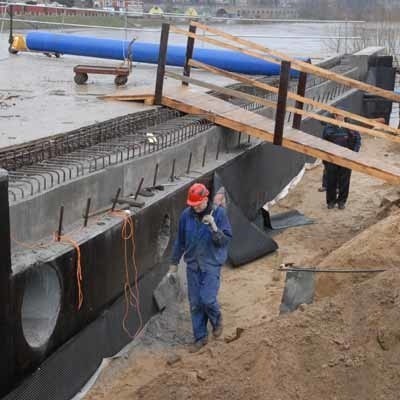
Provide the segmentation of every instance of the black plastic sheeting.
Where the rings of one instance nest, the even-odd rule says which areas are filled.
[[[243,213],[248,220],[262,227],[262,220],[261,209],[265,203],[274,199],[301,170],[308,159],[305,155],[268,143],[264,143],[238,157],[234,163],[229,163],[223,166],[218,169],[218,174],[224,187],[230,195],[232,201]]]
[[[285,286],[280,307],[280,314],[282,314],[295,311],[300,304],[310,304],[313,302],[315,289],[315,274],[311,272],[299,271],[291,271],[286,273],[286,277]]]
[[[224,181],[218,173],[214,173],[214,193],[216,193],[223,187],[226,203],[226,209],[232,228],[233,235],[228,252],[229,262],[236,267],[248,263],[265,255],[275,251],[278,247],[277,243],[255,224],[250,221],[233,201],[229,192],[224,185]]]
[[[377,56],[379,57],[374,57],[369,60],[369,68],[367,78],[367,83],[390,91],[393,91],[395,87],[396,68],[393,67],[393,56]],[[384,99],[378,96],[364,93],[364,115],[369,118],[373,118],[384,117],[387,124],[389,123],[390,117],[392,110],[392,101]]]
[[[287,228],[306,225],[313,224],[314,222],[313,220],[305,216],[297,210],[291,210],[286,212],[273,215],[270,214],[268,210],[262,209],[264,220],[264,225],[265,229],[270,230],[279,230]]]
[[[234,267],[239,266],[255,260],[278,249],[278,245],[275,241],[256,225],[248,220],[243,214],[240,209],[231,202],[227,205],[228,213],[232,227],[233,237],[229,247],[229,260]]]

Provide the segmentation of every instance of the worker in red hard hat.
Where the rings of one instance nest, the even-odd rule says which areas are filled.
[[[220,278],[221,268],[227,259],[228,245],[232,235],[231,226],[224,207],[218,206],[213,206],[209,200],[209,191],[202,183],[195,183],[189,189],[187,197],[187,207],[180,216],[177,237],[175,242],[169,274],[175,277],[182,254],[187,265],[187,275],[188,291],[194,338],[194,343],[190,351],[195,352],[202,348],[208,341],[207,323],[211,324],[213,336],[217,337],[221,336],[223,328],[222,314],[217,298],[220,285]]]

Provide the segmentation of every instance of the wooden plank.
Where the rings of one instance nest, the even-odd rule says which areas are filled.
[[[400,136],[391,135],[380,131],[363,127],[347,122],[328,117],[315,113],[303,110],[297,109],[291,106],[286,107],[287,111],[300,114],[305,117],[309,117],[317,120],[337,126],[346,128],[376,137],[383,138],[395,142],[400,143]],[[185,77],[171,72],[165,72],[166,76],[170,77],[177,80],[184,81],[228,95],[228,96],[240,98],[246,100],[272,108],[276,108],[278,106],[275,102],[242,92],[208,83],[192,78]],[[227,106],[225,103],[225,109]]]
[[[101,99],[106,100],[127,101],[143,101],[144,103],[149,102],[153,103],[154,101],[154,94],[149,94],[151,95],[142,94],[144,95],[128,96],[130,95],[123,96],[113,95],[109,95],[98,97]]]
[[[266,53],[270,55],[292,63],[295,68],[300,71],[313,74],[366,92],[371,93],[395,102],[400,102],[400,95],[390,91],[350,78],[344,76],[291,57],[283,53],[235,36],[229,34],[213,27],[211,27],[196,21],[191,21],[190,24],[204,30],[215,34],[226,39],[245,46],[248,48]],[[257,58],[263,59],[263,56],[256,52],[251,51],[249,55],[252,55]],[[245,51],[249,52],[249,51],[235,45],[237,51],[240,51],[246,54]],[[196,36],[201,39],[201,34]]]
[[[384,180],[394,184],[400,184],[400,169],[396,167],[379,160],[375,160],[371,158],[336,145],[327,141],[307,134],[303,132],[286,126],[282,145],[286,148],[334,163]],[[215,107],[215,100],[213,100],[214,105],[213,122],[225,127],[251,135],[272,143],[273,138],[272,129],[273,125],[273,121],[257,114],[242,109],[230,103],[231,108],[230,112],[219,113],[218,107]],[[180,89],[172,91],[165,91],[162,101],[164,105],[191,114],[204,114],[210,112],[208,105],[211,96],[207,94],[202,94],[195,96],[190,96],[186,90],[183,102],[180,93]],[[221,105],[226,102],[217,99]]]
[[[352,119],[368,126],[372,126],[383,131],[390,132],[397,134],[400,134],[400,130],[377,121],[343,110],[337,108],[299,95],[289,91],[288,96],[289,98],[302,103],[311,105],[320,109]],[[213,73],[218,74],[237,81],[274,93],[278,93],[278,88],[262,82],[243,76],[239,74],[223,70],[198,61],[193,59],[189,61],[190,65]]]
[[[128,90],[119,90],[111,94],[104,95],[97,97],[105,100],[125,100],[130,101],[135,100],[140,101],[144,101],[145,99],[154,98],[154,85],[149,86],[138,86],[132,89]]]

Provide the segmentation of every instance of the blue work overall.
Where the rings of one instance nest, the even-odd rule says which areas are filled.
[[[179,222],[178,234],[175,243],[172,259],[172,263],[177,265],[182,255],[187,265],[187,273],[188,293],[192,322],[194,337],[197,342],[207,336],[207,324],[209,320],[213,328],[218,326],[221,316],[220,307],[217,298],[220,285],[221,266],[226,262],[229,242],[232,236],[231,226],[224,208],[220,207],[214,208],[213,217],[218,228],[218,232],[213,232],[209,225],[202,223],[198,214],[189,206],[182,212]]]

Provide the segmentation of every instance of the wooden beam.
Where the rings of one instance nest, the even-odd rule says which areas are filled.
[[[307,80],[307,73],[304,72],[300,72],[300,75],[298,81],[297,91],[297,95],[298,95],[304,98],[306,90]],[[295,113],[293,117],[293,123],[292,127],[295,129],[300,129],[301,127],[301,123],[302,117],[299,113]],[[295,107],[297,109],[303,109],[303,102],[296,100]]]
[[[161,105],[161,102],[163,89],[165,70],[167,54],[168,42],[169,33],[170,25],[164,22],[162,25],[159,50],[158,65],[156,79],[155,94],[154,101],[156,105]]]
[[[181,34],[185,36],[200,40],[204,42],[212,44],[218,47],[223,47],[249,55],[253,56],[253,54],[260,55],[262,56],[261,59],[276,64],[280,64],[280,61],[272,57],[270,57],[264,54],[264,55],[247,50],[241,47],[224,42],[218,39],[191,33],[175,26],[171,26],[170,29],[171,33]]]
[[[211,113],[210,106],[214,111],[213,121],[217,124],[261,139],[269,142],[273,141],[273,121],[267,118],[240,108],[229,103],[229,109],[225,101],[216,98],[204,93],[192,92],[186,88],[186,92],[181,92],[177,89],[164,94],[163,99],[164,105],[189,114],[196,114]],[[334,163],[384,180],[397,185],[400,183],[400,169],[379,160],[374,160],[369,156],[357,153],[301,131],[286,127],[282,145],[289,149]]]
[[[267,107],[276,108],[277,106],[275,102],[242,92],[233,89],[225,88],[209,83],[192,78],[185,77],[171,72],[166,72],[165,75],[171,78],[182,81],[186,81],[193,84],[233,97],[239,98],[263,105]],[[324,122],[337,126],[346,128],[370,135],[376,137],[387,139],[394,142],[400,143],[400,136],[394,136],[375,130],[363,127],[339,120],[314,113],[288,106],[287,111],[300,114],[305,117],[309,117]]]
[[[184,67],[183,74],[185,76],[190,77],[190,71],[191,67],[189,64],[189,60],[192,59],[193,55],[194,45],[194,38],[188,37],[187,40],[186,54]],[[192,25],[189,25],[189,32],[194,33],[196,33],[196,27]],[[186,82],[182,82],[182,84],[187,86],[189,84]]]
[[[320,109],[352,119],[368,126],[371,126],[384,131],[396,134],[400,134],[400,130],[387,125],[347,111],[339,109],[335,107],[301,96],[289,91],[288,94],[289,98],[302,103],[311,105]],[[199,68],[243,83],[252,86],[274,93],[278,93],[278,88],[262,82],[244,76],[239,74],[223,70],[198,61],[193,59],[188,62],[191,66]]]
[[[251,56],[271,62],[272,57],[277,57],[283,60],[291,62],[294,68],[302,72],[310,73],[342,84],[357,89],[374,94],[395,102],[400,102],[400,95],[390,91],[350,78],[299,60],[293,58],[283,53],[270,49],[266,47],[241,38],[236,37],[227,33],[200,23],[196,21],[192,21],[191,24],[199,28],[234,42],[245,46],[251,49],[267,53],[271,56],[268,57],[255,51],[245,49],[236,45],[229,45],[217,39],[213,39],[214,43],[218,42],[221,47],[226,47]],[[200,35],[193,35],[200,40],[211,39]],[[184,31],[183,31],[186,36],[190,33]],[[177,32],[177,28],[175,26],[173,31]]]
[[[289,82],[290,76],[291,63],[286,61],[282,61],[281,66],[280,80],[279,87],[278,97],[276,109],[277,109],[275,119],[274,138],[273,143],[280,146],[282,145],[283,131],[285,121],[287,96]]]

